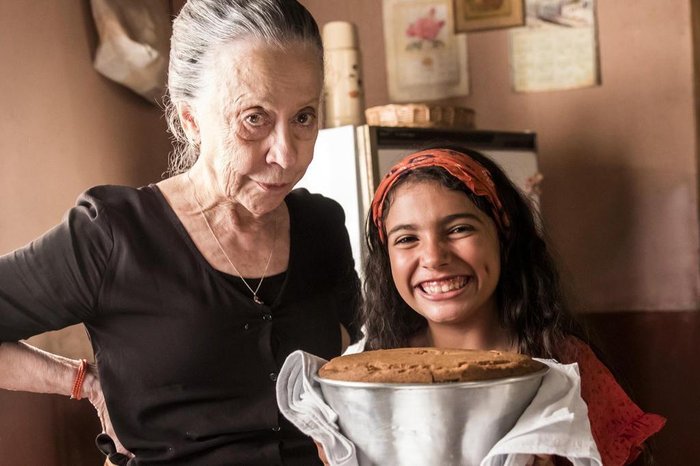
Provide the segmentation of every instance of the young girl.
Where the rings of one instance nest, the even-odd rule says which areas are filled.
[[[586,343],[582,330],[566,306],[561,290],[558,273],[530,204],[495,163],[475,151],[454,147],[424,150],[407,156],[389,171],[375,193],[368,225],[367,239],[369,251],[365,281],[365,303],[362,317],[367,339],[365,349],[381,349],[410,346],[508,350],[543,358],[553,358],[565,364],[578,362],[582,381],[582,397],[587,402],[592,432],[605,466],[627,465],[637,458],[646,439],[664,426],[665,418],[645,413],[633,403]]]

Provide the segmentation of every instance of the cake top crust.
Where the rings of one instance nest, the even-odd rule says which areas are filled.
[[[439,383],[481,381],[520,376],[536,372],[547,366],[523,354],[492,350],[488,351],[476,350],[425,348],[416,347],[369,351],[336,357],[321,367],[318,373],[320,378],[343,381],[385,383]]]

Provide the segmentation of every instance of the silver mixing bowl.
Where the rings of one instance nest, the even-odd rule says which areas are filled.
[[[427,466],[434,465],[477,466],[490,450],[514,425],[536,394],[548,367],[535,373],[523,376],[485,381],[435,384],[400,384],[349,382],[325,379],[316,376],[326,402],[337,413],[340,431],[355,444],[360,466]]]

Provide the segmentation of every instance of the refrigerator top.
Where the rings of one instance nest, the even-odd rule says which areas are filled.
[[[373,132],[376,139],[377,146],[383,148],[404,148],[414,146],[418,147],[430,143],[437,143],[441,142],[459,144],[478,149],[502,149],[536,151],[536,134],[532,132],[517,132],[482,130],[457,130],[430,128],[382,127],[369,126],[369,131]]]

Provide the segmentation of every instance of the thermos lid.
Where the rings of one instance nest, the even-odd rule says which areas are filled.
[[[358,40],[356,28],[354,24],[350,22],[340,21],[333,21],[324,25],[322,33],[322,37],[324,48],[329,49],[354,49],[358,48]]]

